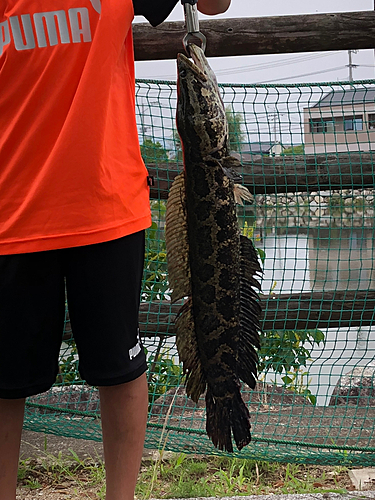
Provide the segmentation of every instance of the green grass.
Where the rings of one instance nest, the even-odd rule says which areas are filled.
[[[345,493],[352,488],[348,475],[348,469],[341,467],[308,466],[296,464],[282,464],[223,457],[205,457],[180,454],[168,459],[143,460],[136,491],[136,499],[147,500],[151,498],[175,498],[236,496],[258,494],[281,494],[330,492]],[[80,459],[72,450],[68,456],[53,456],[46,453],[44,457],[36,459],[21,460],[19,468],[19,487],[30,490],[59,489],[63,486],[69,489],[70,494],[76,492],[77,496],[70,496],[67,498],[92,498],[105,499],[105,470],[103,462],[99,459]]]
[[[78,496],[85,498],[85,490],[94,489],[98,499],[104,500],[105,496],[105,470],[103,462],[99,459],[95,460],[91,458],[84,460],[80,459],[74,451],[70,449],[70,454],[65,456],[60,453],[56,456],[51,454],[45,453],[39,458],[32,458],[19,461],[18,478],[18,487],[28,489],[38,489],[42,491],[45,488],[52,489],[59,489],[63,486],[67,488],[72,487],[78,491]]]
[[[143,463],[136,492],[137,499],[160,498],[181,498],[214,496],[215,497],[276,493],[280,494],[333,492],[343,493],[350,489],[350,481],[347,474],[347,469],[341,468],[297,465],[262,462],[232,458],[212,457],[196,457],[182,454],[170,460],[160,460],[152,464]]]

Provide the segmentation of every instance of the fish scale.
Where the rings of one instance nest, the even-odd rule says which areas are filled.
[[[240,234],[237,217],[235,192],[238,175],[231,168],[239,163],[229,155],[229,138],[225,110],[215,77],[201,49],[191,44],[190,50],[194,63],[182,54],[178,55],[178,89],[177,126],[183,148],[184,171],[176,177],[169,194],[166,217],[166,238],[169,278],[173,301],[186,299],[175,321],[177,348],[186,378],[185,382],[187,395],[195,402],[205,393],[206,405],[206,431],[215,446],[222,450],[233,452],[232,436],[239,450],[250,442],[250,414],[241,397],[241,380],[254,389],[257,371],[260,323],[259,319],[261,311],[256,290],[260,288],[258,278],[262,271],[252,241]],[[250,199],[242,185],[238,196]]]

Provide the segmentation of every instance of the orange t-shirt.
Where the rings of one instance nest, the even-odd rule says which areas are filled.
[[[0,254],[14,254],[93,244],[121,237],[146,228],[151,222],[146,168],[141,157],[135,116],[134,63],[131,25],[134,14],[132,0],[7,0],[0,5]]]

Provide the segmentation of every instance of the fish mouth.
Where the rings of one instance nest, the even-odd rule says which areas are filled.
[[[191,55],[193,60],[190,59],[182,53],[179,53],[177,57],[178,69],[179,78],[180,77],[184,78],[187,74],[188,71],[190,71],[200,80],[204,82],[208,80],[204,67],[202,60],[197,49],[201,50],[200,48],[193,44],[189,46]]]
[[[204,73],[207,74],[207,69],[208,64],[202,48],[195,44],[190,44],[189,46],[190,54],[193,60],[195,65]]]

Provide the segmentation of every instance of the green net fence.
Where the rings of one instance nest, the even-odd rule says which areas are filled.
[[[221,85],[229,123],[232,154],[241,160],[243,181],[254,196],[254,201],[238,208],[239,224],[245,234],[253,239],[263,264],[264,274],[262,283],[263,329],[261,341],[259,382],[254,392],[243,386],[243,395],[251,414],[253,441],[235,456],[259,460],[352,465],[374,465],[375,458],[375,330],[373,326],[375,305],[374,230],[375,81],[349,83],[282,85]],[[155,183],[151,189],[152,226],[148,231],[140,320],[140,326],[149,364],[149,414],[146,447],[189,453],[218,454],[205,434],[205,411],[203,399],[196,405],[185,397],[182,374],[176,349],[173,322],[180,305],[171,305],[167,270],[164,227],[167,194],[174,177],[183,168],[181,148],[175,126],[176,86],[175,82],[137,81],[137,116],[142,154]],[[27,429],[86,439],[101,440],[98,391],[86,385],[79,375],[77,355],[71,332],[67,305],[65,328],[60,360],[60,373],[53,388],[46,393],[28,399],[25,423]]]

